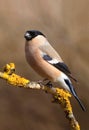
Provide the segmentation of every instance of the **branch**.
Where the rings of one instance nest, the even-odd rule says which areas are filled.
[[[66,118],[69,120],[69,124],[71,125],[71,129],[74,130],[80,130],[80,127],[74,116],[72,109],[72,106],[71,106],[69,98],[71,97],[71,94],[69,92],[65,91],[64,90],[59,88],[60,87],[48,87],[43,85],[45,84],[40,83],[42,84],[35,82],[31,82],[31,81],[16,74],[15,73],[15,64],[13,63],[8,63],[10,64],[6,64],[3,69],[3,72],[0,72],[0,78],[4,79],[5,80],[10,84],[16,87],[22,87],[32,89],[37,89],[42,90],[52,95],[53,98],[52,102],[55,103],[60,104],[65,113]]]

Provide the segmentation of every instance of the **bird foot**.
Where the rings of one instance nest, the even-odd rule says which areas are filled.
[[[48,83],[46,83],[46,86],[50,88],[54,87],[52,86],[54,85],[50,82],[52,81],[48,81]]]
[[[50,88],[54,87],[53,86],[51,82],[52,81],[47,80],[49,79],[45,79],[43,80],[39,80],[36,82],[42,86],[46,86]]]

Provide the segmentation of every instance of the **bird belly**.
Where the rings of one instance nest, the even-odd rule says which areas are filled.
[[[48,63],[40,57],[41,58],[38,57],[37,59],[37,55],[35,59],[34,56],[30,54],[31,55],[27,55],[26,53],[26,57],[27,61],[32,68],[41,76],[50,80],[54,82],[56,82],[56,78],[59,77],[60,73],[60,71],[53,66]]]

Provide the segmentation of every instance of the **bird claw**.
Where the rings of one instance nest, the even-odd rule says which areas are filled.
[[[51,82],[52,81],[47,80],[49,79],[45,79],[43,80],[39,80],[36,82],[42,86],[46,86],[50,88],[54,87],[53,86]]]
[[[46,82],[46,86],[50,88],[54,87],[53,86],[53,85],[50,80],[47,84]]]

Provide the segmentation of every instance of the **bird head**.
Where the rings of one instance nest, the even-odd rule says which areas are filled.
[[[28,30],[30,31],[26,31],[25,35],[24,33],[24,38],[28,41],[29,41],[38,36],[39,35],[43,35],[45,38],[45,35],[39,31],[37,30]]]

